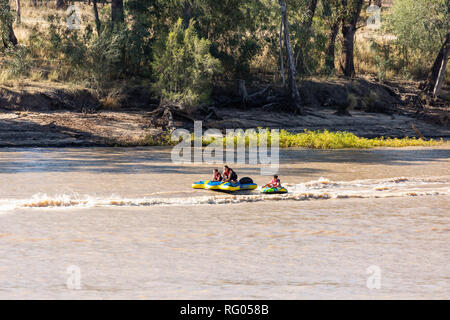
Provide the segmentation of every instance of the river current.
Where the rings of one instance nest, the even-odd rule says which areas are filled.
[[[258,191],[229,194],[190,189],[192,183],[209,177],[213,168],[222,165],[200,164],[173,164],[167,148],[0,149],[0,299],[14,299],[307,299],[450,298],[450,199],[450,148],[440,147],[366,150],[280,150],[280,179],[290,192],[285,195],[262,195]],[[269,181],[271,177],[261,176],[258,165],[231,165],[241,177],[250,175],[259,186]]]

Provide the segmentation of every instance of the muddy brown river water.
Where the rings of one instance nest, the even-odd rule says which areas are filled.
[[[290,299],[315,299],[450,298],[450,146],[434,148],[377,149],[373,150],[280,150],[280,178],[289,191],[287,195],[263,196],[257,191],[230,195],[211,191],[190,189],[193,182],[209,177],[212,165],[177,164],[171,163],[170,150],[165,148],[0,149],[0,299]],[[260,175],[259,167],[254,165],[234,165],[240,176],[251,176],[259,186],[271,179]],[[378,283],[379,290],[369,284]]]

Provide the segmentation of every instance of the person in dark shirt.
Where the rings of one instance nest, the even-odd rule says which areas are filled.
[[[227,166],[224,166],[224,170],[222,175],[223,177],[223,181],[226,182],[230,182],[234,184],[236,184],[238,179],[238,175],[234,172],[235,171]]]

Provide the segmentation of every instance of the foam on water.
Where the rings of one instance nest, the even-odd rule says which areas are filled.
[[[273,195],[261,194],[257,191],[237,194],[214,193],[210,191],[166,192],[154,193],[142,198],[130,198],[113,195],[106,197],[101,197],[89,195],[71,194],[53,195],[37,194],[29,199],[6,199],[0,200],[0,212],[9,212],[15,209],[38,208],[81,208],[104,207],[138,207],[161,206],[218,205],[270,201],[295,201],[364,198],[383,198],[400,197],[446,195],[450,195],[450,177],[445,175],[440,177],[413,178],[401,177],[395,178],[346,181],[331,181],[325,178],[298,184],[285,184],[290,193],[281,195]],[[199,192],[205,192],[206,196],[198,196]],[[186,197],[186,193],[194,195]]]

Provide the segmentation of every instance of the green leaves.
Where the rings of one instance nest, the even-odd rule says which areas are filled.
[[[10,9],[9,0],[0,0],[0,39],[8,39],[9,33],[9,26],[11,26],[14,21],[14,17]]]
[[[214,74],[220,70],[220,62],[210,54],[209,50],[210,46],[210,41],[205,39],[199,38],[195,30],[195,23],[192,19],[188,28],[184,29],[182,19],[179,19],[170,31],[165,42],[161,44],[156,45],[153,66],[153,72],[156,76],[157,80],[153,88],[158,95],[167,100],[189,106],[196,106],[208,100],[210,95],[212,78]]]
[[[385,24],[385,30],[395,35],[397,39],[397,43],[408,48],[410,52],[431,57],[435,56],[441,44],[450,25],[448,17],[449,14],[446,0],[396,0],[390,14],[386,17]]]

